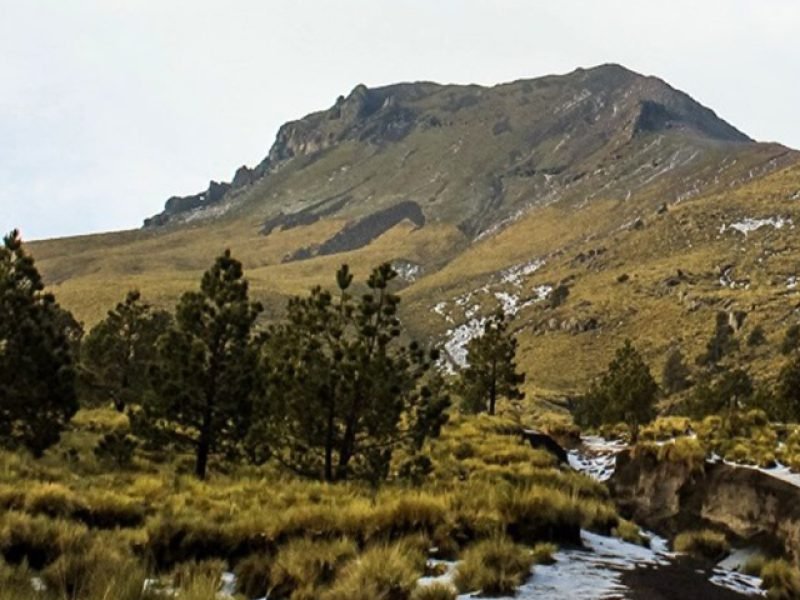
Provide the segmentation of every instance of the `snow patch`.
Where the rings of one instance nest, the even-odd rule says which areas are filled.
[[[619,599],[629,590],[622,582],[622,577],[625,572],[641,567],[667,565],[672,555],[665,551],[666,542],[653,535],[650,549],[586,531],[582,531],[581,536],[584,548],[579,550],[560,550],[553,555],[557,562],[552,565],[537,565],[531,578],[520,588],[514,597],[518,600],[563,599],[600,600]],[[459,596],[459,600],[466,600],[473,597],[470,593]]]
[[[517,286],[521,286],[523,278],[535,272],[545,265],[546,261],[544,259],[536,258],[524,263],[518,264],[501,271],[500,275],[502,283],[508,283]]]
[[[722,224],[718,233],[723,234],[726,230],[730,229],[738,231],[746,236],[747,238],[748,234],[761,228],[767,226],[777,229],[781,229],[785,226],[792,226],[793,222],[790,218],[776,217],[770,217],[761,219],[747,218],[729,225]]]
[[[414,282],[422,273],[422,268],[420,265],[406,261],[395,261],[392,266],[400,278],[408,282]]]
[[[448,330],[446,334],[446,340],[444,344],[445,355],[450,361],[443,366],[451,373],[453,370],[452,365],[462,368],[468,367],[467,354],[467,346],[472,339],[477,337],[482,334],[485,322],[485,318],[474,318],[453,329]]]
[[[617,454],[629,446],[621,440],[607,440],[598,436],[584,436],[582,440],[583,449],[579,450],[571,450],[568,454],[568,462],[571,467],[599,481],[608,481],[615,471]]]

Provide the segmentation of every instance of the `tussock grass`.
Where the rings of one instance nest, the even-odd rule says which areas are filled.
[[[417,586],[410,596],[410,600],[455,600],[457,595],[456,589],[451,585],[438,582],[431,583],[433,584],[422,586]]]
[[[178,455],[164,462],[152,462],[146,452],[129,470],[102,472],[94,462],[92,444],[81,441],[83,435],[95,435],[77,427],[63,444],[80,448],[77,460],[65,461],[59,447],[40,461],[0,451],[0,554],[8,564],[4,571],[10,585],[29,569],[65,598],[80,594],[88,600],[138,598],[136,591],[145,577],[158,577],[167,588],[177,583],[180,598],[212,598],[222,569],[233,569],[239,575],[239,592],[257,598],[267,593],[292,600],[395,597],[406,600],[414,591],[432,547],[436,556],[457,560],[483,541],[502,539],[540,545],[526,555],[530,563],[550,561],[556,546],[541,542],[566,542],[578,540],[581,526],[607,532],[619,521],[605,487],[585,476],[559,468],[551,456],[522,442],[513,419],[481,417],[458,417],[446,426],[442,436],[425,448],[433,463],[433,474],[422,486],[412,487],[400,480],[389,482],[377,490],[356,482],[327,484],[299,479],[272,466],[233,468],[230,473],[217,472],[205,483],[175,472],[174,466],[184,458]],[[101,409],[96,410],[91,422],[104,422]],[[114,580],[106,575],[116,571],[127,575]],[[502,578],[509,587],[514,579]]]
[[[800,571],[794,566],[784,560],[773,560],[764,564],[761,570],[762,584],[767,591],[769,600],[792,600],[800,597]]]
[[[489,596],[513,595],[518,587],[530,576],[534,558],[531,551],[505,537],[494,537],[477,543],[467,549],[456,570],[454,582],[461,593],[476,592]]]
[[[721,559],[729,552],[730,546],[724,534],[710,530],[700,530],[700,531],[681,532],[674,540],[673,545],[676,551],[686,553],[698,559],[713,561],[717,561]]]
[[[347,563],[333,585],[319,596],[320,600],[373,600],[377,599],[396,600],[405,600],[416,586],[417,581],[424,571],[425,557],[405,544],[372,546],[356,558]]]

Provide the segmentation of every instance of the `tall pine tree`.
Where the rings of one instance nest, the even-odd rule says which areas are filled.
[[[0,253],[0,443],[11,448],[23,446],[39,457],[49,446],[58,441],[61,431],[77,409],[71,341],[79,339],[79,329],[69,313],[60,308],[51,294],[44,292],[44,285],[32,258],[25,252],[18,231],[13,231],[4,238]]]
[[[576,422],[582,426],[596,426],[603,424],[627,423],[630,428],[632,441],[637,442],[640,426],[645,424],[655,417],[655,404],[659,389],[647,365],[629,339],[620,347],[605,373],[593,385],[589,393],[580,400],[575,411]]]
[[[108,313],[105,319],[96,325],[85,338],[81,348],[81,379],[84,383],[88,394],[112,401],[117,410],[121,412],[132,402],[140,401],[150,388],[149,370],[156,357],[156,341],[170,326],[172,318],[166,311],[157,310],[141,300],[140,292],[134,290],[129,292],[124,300]]]
[[[513,400],[521,399],[525,396],[518,387],[524,382],[524,374],[517,373],[516,358],[517,340],[508,330],[508,320],[501,309],[485,321],[482,334],[470,340],[467,346],[467,359],[468,365],[461,373],[459,387],[463,399],[462,406],[465,411],[472,413],[486,411],[491,415],[495,414],[498,397],[503,397]]]
[[[286,322],[272,328],[264,352],[264,370],[267,375],[266,394],[259,406],[250,438],[254,454],[263,456],[265,443],[279,462],[301,475],[332,481],[355,478],[377,481],[386,477],[394,450],[404,444],[412,453],[419,451],[428,436],[437,435],[446,418],[445,410],[449,403],[440,377],[432,365],[438,356],[413,342],[405,344],[401,341],[402,325],[397,316],[399,297],[389,291],[389,284],[397,275],[387,263],[373,271],[367,282],[367,291],[358,299],[349,294],[353,277],[345,265],[337,273],[338,294],[334,294],[316,287],[308,297],[291,299]]]
[[[203,276],[200,291],[185,293],[176,307],[175,323],[158,341],[158,360],[152,372],[155,395],[147,398],[135,421],[140,432],[152,439],[170,441],[178,447],[191,448],[195,454],[195,473],[200,480],[205,478],[210,454],[217,453],[236,456],[249,426],[258,354],[252,343],[252,328],[263,307],[249,301],[247,280],[243,277],[242,265],[226,251]]]

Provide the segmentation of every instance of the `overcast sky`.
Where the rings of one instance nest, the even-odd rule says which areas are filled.
[[[266,154],[281,123],[327,107],[361,81],[370,86],[410,80],[489,84],[571,70],[613,61],[646,74],[656,75],[688,93],[751,136],[800,148],[800,0],[585,0],[315,0],[0,0],[0,230],[19,227],[27,239],[139,227],[143,218],[159,211],[167,197],[204,190],[209,179],[230,179],[237,166],[257,164]]]

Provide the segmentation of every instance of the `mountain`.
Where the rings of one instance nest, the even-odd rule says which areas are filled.
[[[254,292],[269,306],[268,316],[278,316],[287,295],[304,292],[311,284],[331,282],[334,269],[344,261],[362,272],[379,261],[392,260],[403,277],[404,314],[417,334],[442,340],[453,365],[463,361],[463,343],[479,327],[481,316],[499,304],[516,313],[524,368],[529,370],[529,391],[551,397],[579,391],[625,337],[633,338],[657,366],[671,346],[680,344],[688,356],[699,351],[718,311],[728,311],[743,333],[760,322],[772,338],[795,318],[794,264],[799,250],[793,231],[800,194],[800,153],[780,145],[755,142],[707,108],[657,78],[643,76],[617,65],[602,66],[491,87],[406,83],[371,89],[360,85],[329,108],[283,125],[265,158],[255,168],[240,167],[229,182],[212,182],[202,194],[168,199],[163,212],[146,220],[140,230],[35,243],[32,248],[47,280],[62,302],[90,325],[133,286],[159,304],[170,305],[226,246],[245,262]],[[770,350],[753,349],[752,362],[756,370],[774,370],[777,360]],[[555,307],[546,297],[557,286],[569,292],[565,302]]]

